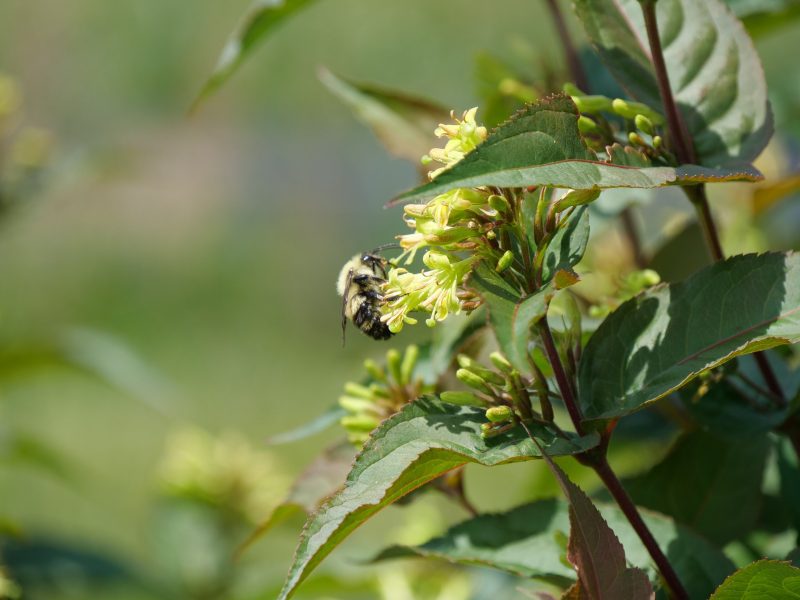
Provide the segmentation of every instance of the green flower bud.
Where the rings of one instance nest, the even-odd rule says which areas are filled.
[[[460,367],[470,371],[485,381],[497,385],[504,385],[505,381],[504,378],[495,372],[485,368],[479,363],[464,354],[460,354],[457,358]]]
[[[604,112],[610,112],[612,109],[612,102],[610,98],[599,95],[585,95],[583,96],[572,96],[572,99],[580,113],[594,114]]]
[[[513,261],[514,255],[511,250],[507,250],[501,257],[498,262],[494,270],[499,273],[503,271],[509,267]]]
[[[396,383],[400,383],[402,380],[402,371],[401,367],[402,359],[399,351],[393,348],[388,351],[386,355],[386,362],[389,372]]]
[[[491,353],[489,357],[491,361],[496,368],[502,372],[506,374],[510,374],[514,369],[510,362],[499,352],[496,351]]]
[[[369,433],[361,432],[348,432],[347,438],[350,443],[356,446],[361,447],[369,440]]]
[[[473,372],[473,371],[463,368],[457,370],[456,377],[463,383],[473,388],[486,393],[491,394],[493,393],[491,389],[483,378]]]
[[[643,138],[639,134],[635,132],[629,132],[628,137],[630,143],[635,146],[641,146],[643,147],[647,145]]]
[[[634,120],[637,115],[641,115],[649,119],[653,125],[662,125],[665,119],[658,113],[648,106],[640,102],[628,101],[618,98],[612,101],[612,110],[617,114],[627,119]]]
[[[372,378],[377,381],[384,382],[386,381],[386,374],[382,367],[379,366],[374,360],[370,359],[366,359],[363,364],[365,369]]]
[[[653,146],[655,149],[659,149],[662,145],[663,141],[661,136],[654,136],[652,142],[653,142]]]
[[[419,348],[415,345],[409,345],[405,351],[401,365],[401,385],[405,385],[411,382],[413,371],[419,356]]]
[[[637,114],[634,120],[636,127],[641,131],[649,135],[654,135],[654,126],[651,120],[644,115],[640,114]]]
[[[496,211],[501,214],[506,214],[510,213],[510,206],[507,199],[505,197],[498,195],[494,194],[488,197],[488,202],[489,206]]]
[[[361,413],[375,410],[376,408],[375,404],[369,400],[348,396],[341,396],[338,400],[339,405],[350,413]]]
[[[481,406],[487,403],[479,397],[472,393],[467,391],[444,391],[438,395],[442,401],[454,404],[474,406]]]
[[[562,89],[564,93],[570,96],[584,96],[587,95],[574,84],[570,82],[566,82],[563,86]]]
[[[512,409],[508,406],[503,405],[499,406],[493,406],[486,410],[485,417],[491,422],[496,423],[500,423],[508,421],[512,418],[514,414]]]
[[[373,397],[373,401],[376,401],[380,398],[388,399],[391,398],[391,395],[387,388],[382,384],[377,383],[373,383],[369,385],[369,389]]]
[[[601,133],[599,128],[596,122],[590,118],[582,114],[578,119],[578,128],[581,133],[585,135],[597,134]]]
[[[373,394],[371,390],[364,386],[351,382],[347,382],[344,388],[347,395],[358,398],[362,398],[367,400],[371,400],[373,398]]]
[[[375,417],[367,415],[360,414],[358,415],[348,415],[341,418],[340,423],[346,430],[356,432],[369,432],[375,429],[379,425],[380,421]]]

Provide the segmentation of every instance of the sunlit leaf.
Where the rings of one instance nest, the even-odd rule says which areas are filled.
[[[751,163],[765,147],[773,130],[763,70],[757,52],[741,24],[721,0],[661,0],[655,4],[666,63],[674,95],[693,140],[699,164],[713,167],[735,167]],[[574,0],[575,8],[590,40],[619,82],[636,99],[656,108],[663,106],[651,62],[640,2],[636,0]]]
[[[569,532],[569,503],[563,500],[547,499],[524,505],[507,512],[481,515],[453,527],[443,535],[418,546],[392,546],[381,552],[374,560],[383,560],[416,556],[441,559],[465,565],[476,564],[492,567],[523,577],[534,578],[564,587],[576,579],[576,572],[559,559],[566,551],[563,541]],[[643,518],[692,598],[706,598],[735,567],[723,553],[687,527],[676,523],[669,517],[643,510]],[[596,503],[598,510],[624,546],[627,559],[630,564],[646,571],[651,579],[658,578],[651,557],[620,509],[611,504]]]
[[[221,53],[212,74],[203,87],[195,101],[195,108],[225,83],[258,46],[262,42],[270,35],[277,26],[289,17],[316,0],[254,0],[238,27],[230,36]]]
[[[450,120],[448,111],[434,103],[399,92],[380,88],[374,85],[358,84],[338,76],[326,69],[320,69],[319,78],[331,92],[351,108],[357,118],[371,129],[391,154],[406,159],[419,166],[421,157],[427,153],[437,142],[434,131],[439,124]]]
[[[356,528],[377,512],[440,475],[468,463],[474,463],[490,466],[542,457],[540,447],[519,427],[486,440],[481,435],[481,425],[486,422],[484,411],[479,408],[446,404],[434,398],[425,397],[408,405],[377,428],[358,457],[341,491],[329,498],[309,520],[303,533],[280,599],[290,598],[296,588],[323,559]],[[532,431],[545,451],[554,456],[577,453],[598,444],[598,436],[562,438],[546,428],[534,425]]]
[[[739,165],[734,169],[714,169],[693,165],[639,168],[602,162],[584,143],[577,126],[578,112],[570,98],[563,95],[555,95],[527,106],[508,121],[492,131],[484,142],[453,166],[440,174],[432,181],[398,196],[393,202],[420,202],[454,188],[486,186],[509,187],[547,186],[580,189],[627,187],[634,188],[651,188],[674,184],[711,181],[757,180],[762,177],[752,166]]]
[[[800,340],[800,253],[735,256],[702,270],[680,283],[658,286],[624,303],[607,318],[590,338],[579,367],[579,403],[588,419],[611,418],[627,414],[661,398],[689,382],[701,372],[741,355]]]
[[[783,600],[800,599],[800,569],[783,562],[766,560],[761,560],[741,569],[726,579],[720,587],[715,591],[709,600],[752,600],[779,599]]]

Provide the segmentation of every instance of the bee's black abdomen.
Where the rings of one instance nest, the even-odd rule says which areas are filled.
[[[377,340],[384,340],[388,339],[393,335],[386,324],[381,321],[381,312],[377,310],[368,302],[362,302],[359,307],[354,316],[353,321],[360,330],[371,337]]]

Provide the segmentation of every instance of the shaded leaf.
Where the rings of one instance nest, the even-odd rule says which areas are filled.
[[[559,270],[571,270],[583,257],[588,243],[590,230],[589,225],[589,212],[587,206],[580,206],[569,216],[565,225],[556,232],[546,250],[543,264],[542,277],[544,283],[548,283]]]
[[[314,0],[254,0],[238,27],[229,37],[219,57],[216,65],[210,77],[204,85],[194,103],[194,108],[223,85],[258,46],[262,42],[267,38],[278,25]]]
[[[548,303],[553,291],[548,287],[541,288],[536,294],[524,296],[507,282],[486,263],[481,261],[472,273],[469,280],[469,286],[476,290],[486,304],[489,318],[499,345],[503,353],[515,368],[523,372],[529,371],[528,347],[531,326],[545,315]]]
[[[331,92],[346,104],[354,112],[355,116],[371,129],[391,154],[406,159],[419,167],[421,157],[429,152],[436,143],[434,131],[438,124],[449,120],[449,112],[443,108],[426,100],[414,97],[395,91],[383,89],[372,85],[358,84],[338,76],[324,68],[319,71],[319,78]]]
[[[356,455],[356,448],[348,442],[341,442],[327,449],[312,462],[295,481],[287,497],[248,537],[238,549],[238,554],[242,553],[268,533],[274,526],[296,514],[304,513],[309,516],[314,512],[322,501],[340,488],[354,462]]]
[[[438,558],[461,564],[477,564],[503,570],[518,576],[538,579],[564,587],[576,579],[575,572],[560,560],[565,550],[558,540],[569,531],[569,503],[559,499],[547,499],[524,505],[504,513],[481,515],[450,528],[446,533],[419,546],[392,546],[381,552],[375,560],[417,556]],[[642,511],[643,518],[692,598],[707,597],[735,567],[724,554],[690,529],[661,514]],[[649,554],[619,508],[611,504],[597,503],[597,509],[622,542],[629,563],[646,571],[652,580],[658,577]]]
[[[579,367],[579,400],[585,416],[590,419],[612,418],[633,412],[683,386],[703,371],[719,365],[736,356],[800,340],[800,255],[795,253],[738,256],[719,262],[696,273],[684,282],[655,287],[624,303],[603,322],[589,340]]]
[[[579,189],[626,187],[649,188],[694,182],[743,180],[754,181],[763,177],[751,166],[738,167],[734,170],[712,169],[694,165],[640,168],[603,162],[585,145],[577,126],[578,113],[572,99],[559,93],[529,105],[490,133],[484,142],[457,163],[439,175],[432,181],[400,195],[392,202],[420,202],[454,188],[486,186],[509,187],[548,186]]]
[[[433,397],[424,397],[408,405],[377,428],[357,458],[344,486],[339,492],[327,500],[309,520],[303,533],[280,599],[290,598],[296,588],[323,559],[356,528],[377,512],[440,475],[468,463],[476,463],[489,466],[541,457],[540,447],[555,456],[581,452],[598,444],[598,435],[563,439],[544,427],[534,426],[532,430],[539,441],[539,447],[519,426],[486,441],[481,435],[481,425],[486,422],[485,411],[479,408],[446,404]]]
[[[697,431],[682,435],[664,460],[643,475],[625,481],[625,488],[637,504],[666,514],[712,541],[721,545],[738,538],[750,530],[757,521],[760,509],[761,484],[770,444],[766,434],[748,436],[745,444],[741,438],[732,440]]]
[[[800,599],[800,569],[783,562],[767,560],[761,560],[741,569],[726,579],[722,585],[715,591],[709,600],[763,600],[769,598],[785,600]]]
[[[752,42],[740,23],[721,0],[661,0],[655,4],[665,59],[676,101],[693,140],[699,163],[711,167],[734,167],[751,163],[761,152],[771,137],[773,129],[763,69]],[[574,6],[590,40],[619,82],[636,99],[656,108],[662,107],[655,74],[650,62],[649,48],[640,3],[636,0],[574,0]]]
[[[752,389],[748,388],[737,389],[734,385],[735,375],[731,374],[719,383],[712,386],[708,392],[697,399],[693,398],[693,389],[691,385],[681,392],[681,400],[697,426],[703,430],[727,439],[739,439],[743,436],[750,436],[766,433],[780,426],[786,418],[789,408],[776,408],[773,402],[765,398],[763,402],[757,402]]]
[[[486,318],[481,308],[467,315],[452,315],[432,330],[432,337],[428,361],[420,360],[415,372],[422,377],[426,383],[435,384],[451,365],[457,355],[467,345],[472,345],[474,340],[479,338],[478,333],[486,328]]]

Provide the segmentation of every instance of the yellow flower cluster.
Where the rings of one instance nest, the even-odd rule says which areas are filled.
[[[167,440],[166,451],[160,467],[160,479],[166,494],[170,496],[199,500],[234,512],[255,523],[260,522],[282,499],[290,482],[281,471],[272,455],[256,449],[239,434],[229,432],[216,437],[198,428],[186,427],[175,432]]]
[[[404,221],[415,232],[397,237],[404,252],[399,259],[407,264],[414,260],[418,250],[429,247],[422,260],[428,269],[416,274],[403,267],[396,267],[390,270],[383,292],[387,300],[383,308],[383,320],[395,334],[405,325],[418,322],[409,314],[415,310],[431,313],[426,323],[430,326],[468,308],[463,299],[470,296],[462,286],[478,257],[473,253],[464,258],[459,254],[479,248],[486,233],[484,218],[496,215],[497,211],[490,206],[490,191],[479,188],[457,188],[437,196],[425,204],[412,204],[404,207]],[[475,149],[487,136],[486,128],[476,123],[477,107],[464,112],[460,120],[453,113],[454,124],[442,124],[434,131],[438,137],[448,138],[444,148],[434,148],[423,159],[423,163],[438,162],[442,167],[430,173],[431,179],[459,161],[469,152]]]

